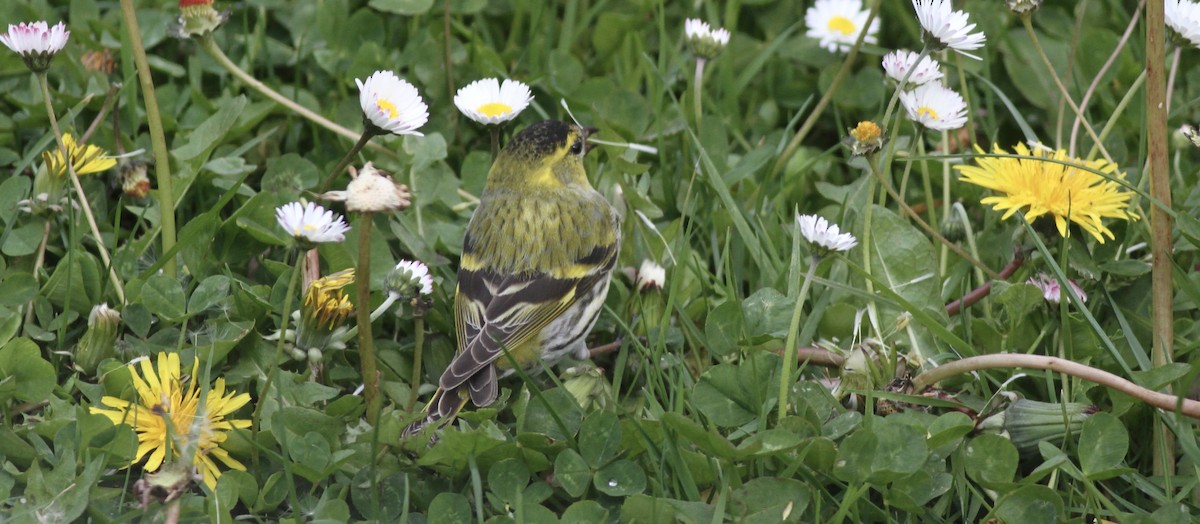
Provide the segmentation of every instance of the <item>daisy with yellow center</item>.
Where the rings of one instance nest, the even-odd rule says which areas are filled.
[[[220,446],[226,441],[228,430],[250,428],[250,420],[225,418],[250,402],[249,394],[226,393],[224,378],[218,378],[205,399],[204,412],[199,412],[200,392],[196,384],[199,362],[194,362],[190,377],[182,378],[178,353],[164,352],[157,355],[157,370],[147,358],[140,362],[141,374],[133,364],[128,366],[137,398],[133,402],[117,397],[103,396],[100,403],[114,409],[90,408],[91,413],[104,415],[116,424],[130,425],[138,433],[139,446],[131,466],[145,459],[144,469],[150,472],[157,471],[167,460],[176,460],[183,452],[192,454],[191,463],[199,469],[208,488],[213,489],[221,473],[214,458],[229,468],[243,471],[247,468]]]
[[[870,28],[865,25],[870,12],[863,8],[862,0],[818,0],[806,11],[805,18],[807,28],[806,35],[819,40],[820,46],[831,52],[847,52],[857,39],[865,27],[867,32],[864,42],[873,44],[877,42],[876,36],[880,28],[880,22],[878,18],[872,21]]]
[[[1125,174],[1118,171],[1116,164],[1103,160],[1086,161],[1071,157],[1063,150],[1051,152],[1038,149],[1031,152],[1023,143],[1014,146],[1014,154],[1031,158],[976,158],[977,166],[954,166],[963,176],[963,181],[984,187],[1003,194],[982,199],[981,203],[1005,212],[1002,219],[1006,219],[1018,211],[1022,211],[1027,221],[1032,222],[1043,215],[1053,217],[1058,231],[1064,237],[1069,236],[1068,221],[1073,222],[1102,243],[1108,238],[1113,240],[1114,234],[1102,223],[1105,218],[1136,220],[1139,216],[1128,210],[1132,192],[1122,190],[1121,184],[1095,173],[1099,172],[1121,181],[1125,181]],[[1009,154],[996,144],[993,148],[994,154]],[[983,150],[976,146],[976,152],[983,154]]]
[[[106,171],[117,164],[117,160],[107,156],[107,152],[95,145],[81,145],[77,143],[72,135],[64,132],[62,139],[72,166],[77,175],[82,175]],[[50,172],[57,176],[65,176],[67,169],[62,150],[53,147],[43,153],[43,158]]]
[[[276,213],[277,222],[281,228],[302,244],[310,244],[330,242],[342,242],[344,238],[344,233],[350,229],[343,217],[311,202],[293,202],[277,208]]]
[[[473,82],[458,90],[454,100],[456,107],[469,118],[481,124],[499,124],[513,119],[528,107],[533,98],[528,85],[508,78],[501,83],[497,78],[487,78]]]
[[[360,91],[360,105],[364,114],[364,120],[369,129],[374,125],[376,134],[390,133],[398,135],[410,135],[423,136],[418,129],[428,121],[428,109],[415,87],[390,71],[377,71],[364,81],[355,79]]]

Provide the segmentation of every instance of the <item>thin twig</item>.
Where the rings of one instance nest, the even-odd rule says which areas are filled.
[[[945,307],[948,316],[954,316],[960,313],[963,308],[971,306],[990,294],[992,281],[988,281],[960,298],[949,303]],[[1014,254],[1013,260],[1001,270],[997,276],[999,280],[1007,280],[1016,270],[1022,266],[1025,260],[1023,255],[1019,251]]]
[[[1141,0],[1131,18],[1130,22],[1115,48],[1093,79],[1086,91],[1079,105],[1081,111],[1087,108],[1092,96],[1104,77],[1124,48],[1140,19],[1140,11],[1146,0]],[[1081,117],[1077,115],[1072,125],[1068,151],[1070,156],[1075,156],[1078,131],[1082,121]]]
[[[1171,411],[1178,409],[1181,414],[1193,418],[1200,419],[1200,402],[1150,390],[1109,372],[1057,357],[1025,354],[1002,353],[970,357],[944,364],[921,373],[913,381],[914,391],[918,394],[941,381],[954,376],[979,370],[1011,368],[1042,369],[1087,380],[1132,396],[1155,408]]]

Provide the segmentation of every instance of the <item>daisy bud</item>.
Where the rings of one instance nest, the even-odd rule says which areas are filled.
[[[203,35],[212,32],[226,20],[227,16],[212,8],[213,0],[179,0],[179,6],[181,13],[179,20],[178,35],[183,38]]]
[[[940,233],[948,240],[952,242],[958,242],[966,239],[966,230],[962,220],[964,213],[961,202],[957,202],[951,207],[952,211],[944,215],[940,229]]]
[[[1031,13],[1039,8],[1043,0],[1005,0],[1006,7],[1015,14],[1022,15]]]
[[[29,23],[21,23],[17,25],[9,25],[6,33],[0,35],[0,42],[21,56],[27,67],[34,73],[43,73],[48,69],[50,62],[56,54],[64,48],[68,40],[70,33],[61,21],[51,28],[45,20]]]
[[[390,295],[398,299],[410,300],[422,296],[430,295],[433,290],[433,280],[427,265],[417,261],[401,260],[385,278],[385,287]]]
[[[1175,144],[1175,148],[1185,148],[1190,141],[1191,146],[1200,147],[1200,135],[1194,127],[1189,124],[1183,124],[1179,130],[1179,135],[1186,140]]]
[[[703,59],[711,59],[717,57],[730,40],[730,32],[722,28],[712,29],[709,24],[698,19],[687,19],[685,23],[685,35],[687,43],[694,54]]]
[[[831,253],[848,251],[857,245],[857,239],[850,233],[843,233],[836,224],[829,223],[825,218],[815,215],[798,215],[796,218],[801,234],[807,241],[815,256],[821,257]]]
[[[92,308],[91,312],[88,318],[88,326],[77,347],[74,356],[74,364],[85,373],[89,375],[93,374],[100,362],[108,358],[116,357],[115,343],[119,333],[121,322],[121,315],[117,310],[109,308],[107,304],[101,304]]]

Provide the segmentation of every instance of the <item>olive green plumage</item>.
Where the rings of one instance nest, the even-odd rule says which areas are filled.
[[[619,216],[613,207],[590,185],[582,161],[589,148],[585,141],[592,130],[557,121],[544,121],[529,126],[510,141],[493,164],[480,203],[467,228],[455,298],[455,316],[459,352],[441,376],[436,394],[426,407],[427,417],[405,428],[406,437],[431,424],[452,419],[469,399],[477,406],[487,406],[497,398],[497,378],[512,372],[514,363],[532,374],[568,355],[586,356],[584,341],[601,310],[620,245]]]

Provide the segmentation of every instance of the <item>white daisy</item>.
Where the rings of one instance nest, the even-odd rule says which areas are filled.
[[[45,72],[52,57],[64,48],[68,40],[70,33],[61,21],[51,28],[45,20],[29,23],[21,23],[17,25],[9,25],[6,33],[0,35],[0,41],[11,50],[19,54],[29,68],[35,72]]]
[[[832,252],[842,252],[850,250],[857,245],[857,239],[850,233],[842,233],[838,225],[829,223],[826,219],[817,215],[798,215],[796,219],[802,236],[818,251],[823,255]]]
[[[685,24],[685,35],[688,45],[696,55],[706,59],[715,58],[730,40],[731,34],[723,28],[713,29],[709,24],[698,19],[686,19]]]
[[[981,58],[966,52],[982,47],[985,41],[985,36],[982,32],[970,33],[976,26],[968,22],[968,15],[963,11],[952,10],[950,0],[912,0],[919,21],[924,30],[924,43],[931,50],[952,49],[966,56],[979,60]]]
[[[935,82],[922,85],[911,91],[901,92],[899,96],[908,113],[909,118],[931,129],[942,131],[961,128],[966,122],[966,104],[963,98],[956,92]]]
[[[355,79],[360,89],[360,104],[367,122],[383,131],[399,135],[409,135],[424,136],[417,130],[428,121],[428,110],[416,88],[390,71],[377,71],[364,81]]]
[[[921,85],[933,80],[943,78],[939,63],[928,56],[922,58],[914,70],[913,66],[920,54],[915,52],[904,50],[897,50],[883,56],[882,65],[887,75],[898,82],[904,80],[907,74],[907,85]],[[913,69],[910,74],[909,69]]]
[[[342,217],[311,202],[305,203],[293,202],[277,208],[276,217],[279,224],[287,233],[302,242],[311,243],[340,242],[344,240],[344,233],[350,228]]]
[[[861,0],[818,0],[806,11],[805,20],[807,28],[806,36],[818,39],[821,46],[831,52],[846,52],[857,40],[864,27],[870,12],[863,8]],[[877,42],[876,35],[880,28],[880,22],[877,17],[867,29],[867,35],[863,41],[873,44]]]
[[[389,290],[389,295],[395,295],[397,299],[405,296],[428,295],[433,293],[433,280],[428,266],[419,261],[401,260],[386,279],[386,286]]]
[[[1196,47],[1200,47],[1200,3],[1190,0],[1165,0],[1165,23],[1177,40],[1181,39]]]
[[[651,260],[647,259],[642,262],[637,274],[636,282],[635,286],[638,291],[653,291],[662,289],[665,283],[665,268]]]
[[[1028,279],[1027,283],[1038,287],[1042,292],[1045,300],[1054,304],[1058,304],[1063,297],[1061,287],[1059,281],[1053,277],[1044,273],[1041,273]],[[1073,280],[1068,279],[1069,288],[1083,303],[1087,303],[1087,296],[1079,286]]]
[[[486,78],[471,83],[459,90],[454,98],[455,105],[464,115],[481,124],[499,124],[513,119],[528,107],[533,98],[529,87],[521,82],[507,79],[501,84],[496,78]]]

